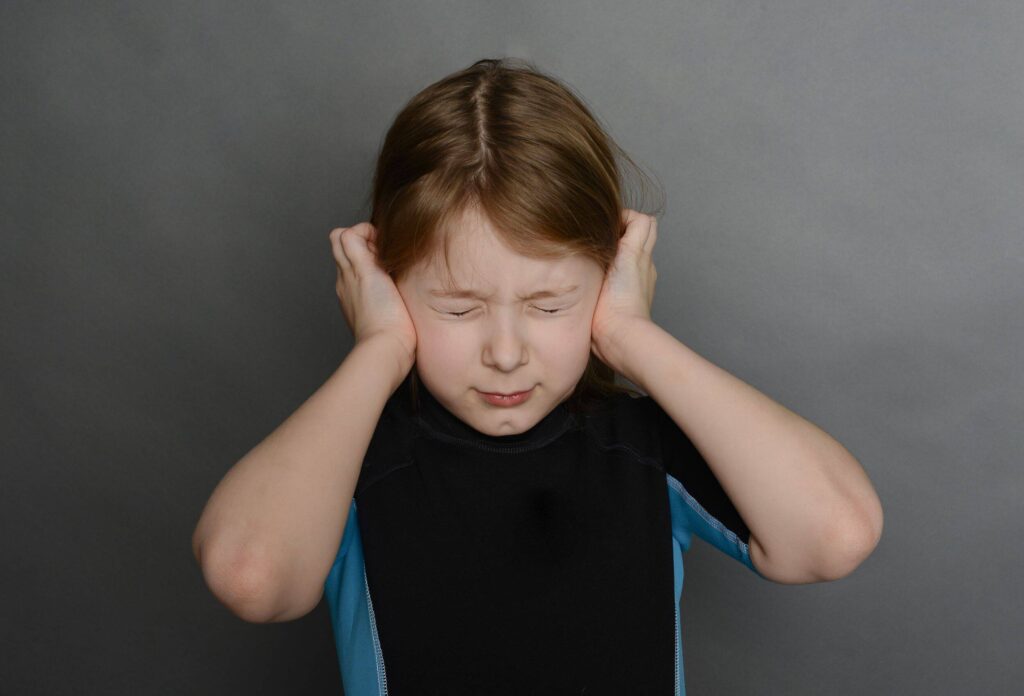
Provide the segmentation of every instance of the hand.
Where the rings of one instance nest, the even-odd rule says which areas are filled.
[[[415,361],[417,334],[406,306],[393,280],[377,262],[376,249],[377,229],[367,221],[350,228],[335,228],[329,234],[332,250],[337,267],[336,293],[347,324],[357,343],[376,337],[384,336],[395,340],[402,351],[403,363],[410,369]]]
[[[616,362],[624,341],[628,340],[630,326],[635,326],[637,322],[650,322],[650,309],[652,304],[657,274],[652,258],[652,252],[657,236],[657,222],[655,218],[626,208],[622,215],[625,229],[619,241],[617,255],[607,273],[596,305],[591,328],[591,348],[598,358],[614,369],[618,369]]]

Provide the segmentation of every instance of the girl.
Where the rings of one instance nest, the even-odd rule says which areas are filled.
[[[248,621],[287,621],[305,615],[327,596],[345,694],[684,694],[679,611],[684,555],[696,534],[761,577],[780,583],[820,582],[845,577],[874,549],[882,529],[882,508],[865,472],[845,448],[814,425],[698,355],[651,320],[657,220],[622,205],[617,149],[584,104],[565,85],[518,60],[482,60],[427,87],[406,105],[388,131],[377,163],[370,221],[331,231],[339,301],[356,343],[340,367],[308,401],[230,470],[213,493],[194,532],[193,547],[211,591],[238,616]],[[642,388],[643,394],[615,384],[616,373]]]

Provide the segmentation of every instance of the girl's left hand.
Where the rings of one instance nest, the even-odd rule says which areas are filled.
[[[657,274],[652,258],[652,252],[657,236],[657,222],[655,218],[626,208],[623,212],[623,218],[626,228],[619,242],[617,254],[605,277],[593,315],[591,331],[591,347],[596,356],[613,369],[617,369],[617,355],[623,352],[623,344],[628,338],[630,327],[640,322],[650,322],[650,309],[652,304]]]

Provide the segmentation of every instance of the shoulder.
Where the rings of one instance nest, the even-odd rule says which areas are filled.
[[[389,398],[376,425],[362,463],[356,489],[356,496],[373,483],[383,478],[397,468],[405,464],[412,458],[413,444],[418,432],[415,424],[413,411],[404,384]]]
[[[590,410],[580,414],[580,422],[591,438],[604,448],[617,447],[629,449],[638,454],[656,457],[660,457],[658,433],[661,427],[660,407],[649,395],[643,394],[636,396],[626,393],[622,393],[605,397]]]

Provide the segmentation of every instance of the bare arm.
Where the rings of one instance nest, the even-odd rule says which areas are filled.
[[[624,228],[617,255],[607,274],[592,320],[592,348],[601,360],[645,390],[695,446],[750,529],[750,560],[762,575],[777,582],[794,584],[836,580],[849,574],[873,551],[882,534],[883,512],[880,500],[863,468],[848,450],[823,430],[702,357],[651,320],[650,313],[657,273],[651,255],[657,236],[657,219],[627,208],[622,217]]]
[[[694,443],[751,529],[751,559],[762,574],[777,582],[794,584],[836,580],[849,574],[874,550],[882,532],[883,514],[880,500],[862,466],[844,447],[824,431],[691,350],[658,325],[650,321],[634,323],[613,359],[627,378],[644,388]]]
[[[210,591],[237,616],[251,622],[289,621],[305,615],[320,602],[324,582],[338,550],[363,459],[386,402],[405,377],[412,363],[406,351],[388,336],[377,336],[357,343],[333,375],[288,418],[226,473],[207,503],[192,537],[193,550]]]

